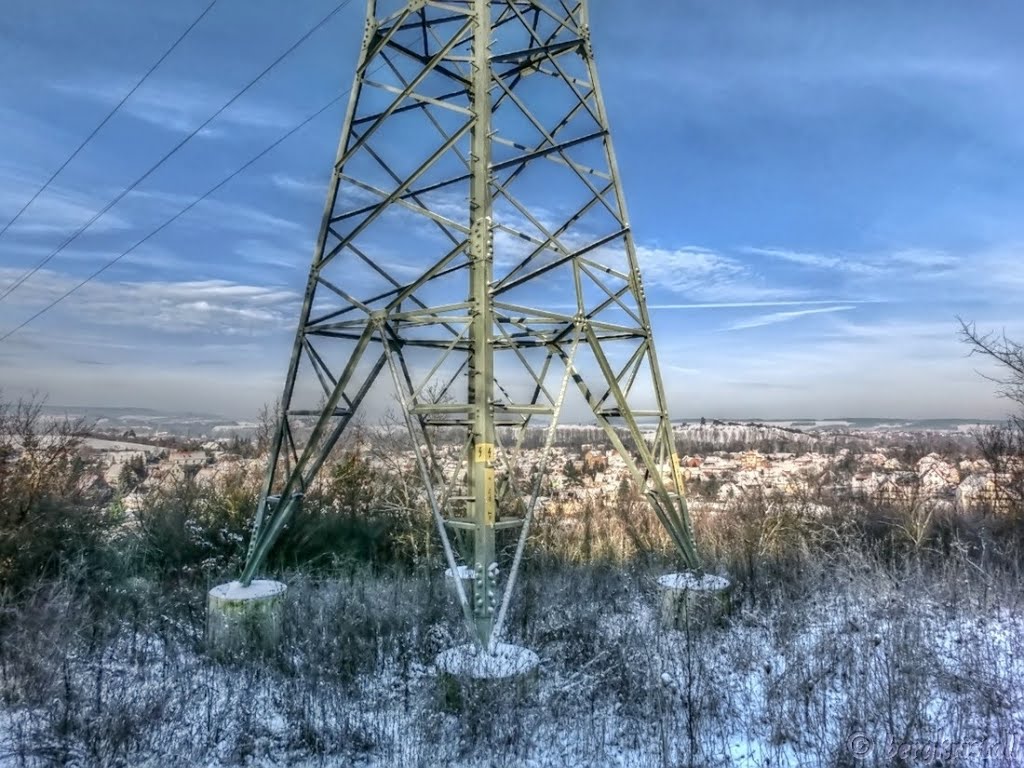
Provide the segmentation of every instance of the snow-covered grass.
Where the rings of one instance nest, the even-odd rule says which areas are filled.
[[[443,702],[434,664],[437,653],[467,641],[440,571],[359,571],[328,581],[288,574],[287,625],[279,652],[221,663],[202,653],[204,586],[147,586],[137,580],[120,592],[86,597],[66,583],[49,584],[25,604],[6,606],[0,622],[0,765],[505,766],[724,766],[891,765],[886,744],[1011,736],[1024,728],[1024,628],[1017,577],[985,574],[966,561],[884,566],[870,556],[851,551],[772,579],[737,585],[735,610],[724,624],[666,631],[657,624],[656,579],[663,566],[601,567],[529,562],[507,638],[538,653],[542,663],[536,685],[524,696],[481,695],[454,711]],[[864,761],[851,752],[850,739],[860,733],[873,742]]]
[[[727,578],[709,573],[699,574],[691,572],[683,572],[662,575],[658,579],[658,584],[666,589],[682,591],[711,592],[727,590],[731,584]]]
[[[508,643],[497,643],[492,650],[486,651],[477,643],[471,642],[447,649],[436,657],[435,662],[438,671],[469,680],[492,681],[526,676],[539,665],[539,658],[532,650]]]

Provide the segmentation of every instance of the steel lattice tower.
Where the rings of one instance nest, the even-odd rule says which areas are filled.
[[[390,0],[368,0],[365,32],[282,396],[281,413],[241,583],[250,583],[329,454],[359,411],[385,391],[398,396],[420,474],[452,574],[460,559],[473,569],[472,589],[456,584],[462,609],[479,642],[486,647],[499,636],[563,404],[571,397],[596,418],[676,545],[686,568],[699,568],[642,283],[591,46],[585,0]],[[509,529],[517,546],[507,580],[497,566],[496,539]],[[529,426],[545,426],[541,458],[533,454],[526,477],[521,469]]]

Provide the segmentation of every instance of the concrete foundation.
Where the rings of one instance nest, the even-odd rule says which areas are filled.
[[[498,643],[493,653],[488,653],[474,644],[464,645],[449,649],[438,655],[435,662],[438,672],[442,704],[449,709],[477,709],[495,704],[514,702],[527,697],[532,691],[539,677],[539,658],[536,653],[516,645]]]
[[[245,588],[237,581],[215,587],[209,591],[206,634],[207,647],[215,653],[232,654],[248,651],[268,652],[276,648],[280,640],[283,620],[284,602],[287,589],[285,583],[269,580],[255,580]]]
[[[662,625],[669,629],[684,630],[688,626],[719,624],[731,611],[731,583],[726,577],[692,572],[683,572],[663,576],[658,579],[658,587],[660,598],[660,613]]]

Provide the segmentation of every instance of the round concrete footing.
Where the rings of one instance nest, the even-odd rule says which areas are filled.
[[[498,643],[493,653],[488,653],[475,644],[462,645],[447,650],[438,655],[435,662],[437,668],[443,706],[451,709],[477,708],[503,702],[515,702],[528,696],[535,685],[539,675],[539,657],[531,650],[515,645]]]
[[[459,565],[457,568],[458,577],[461,581],[467,598],[471,604],[473,599],[474,571],[472,567],[465,565]],[[451,568],[446,568],[444,574],[446,590],[457,602],[458,596],[455,579],[452,574]]]
[[[658,579],[662,625],[669,629],[684,629],[688,626],[719,624],[730,611],[731,605],[730,596],[732,584],[727,578],[710,574],[704,574],[693,572],[682,572],[663,576]]]
[[[283,619],[284,601],[287,589],[285,583],[269,580],[255,580],[244,588],[238,581],[213,587],[208,594],[206,637],[208,648],[217,653],[237,653],[245,650],[269,651],[275,648],[280,640]]]

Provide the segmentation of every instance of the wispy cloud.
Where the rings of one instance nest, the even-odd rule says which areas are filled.
[[[958,251],[926,248],[898,248],[840,255],[797,251],[780,248],[743,247],[740,252],[797,265],[809,274],[818,272],[829,277],[835,287],[850,293],[864,293],[894,301],[914,302],[919,301],[980,299],[997,300],[1006,295],[1006,291],[1024,286],[1024,244],[1011,242]]]
[[[898,83],[923,85],[929,83],[950,87],[972,86],[998,88],[1006,75],[1009,62],[995,56],[959,57],[939,54],[902,54],[885,51],[871,57],[849,45],[848,49],[828,47],[827,51],[763,51],[758,67],[748,58],[738,57],[712,73],[680,68],[680,77],[673,78],[672,86],[690,96],[714,102],[745,95],[758,99],[772,98],[778,103],[803,111],[820,109],[825,105],[806,104],[801,108],[796,96],[826,89],[865,90]],[[645,74],[637,71],[638,78]]]
[[[674,249],[638,246],[637,253],[645,284],[661,287],[683,295],[706,300],[710,303],[725,302],[794,301],[807,294],[804,290],[772,285],[764,276],[756,273],[740,260],[708,249],[693,247]]]
[[[900,271],[913,270],[926,270],[927,275],[952,269],[962,264],[962,258],[943,251],[922,248],[910,249],[898,249],[884,252],[831,254],[800,251],[774,247],[743,247],[740,252],[757,256],[763,256],[804,267],[821,270],[843,272],[866,277],[877,277]]]
[[[326,180],[318,180],[310,178],[301,177],[286,173],[275,173],[268,176],[273,187],[304,197],[324,198],[327,190]]]
[[[186,80],[149,81],[132,96],[121,109],[128,114],[142,121],[176,132],[191,132],[219,109],[232,96],[227,90],[216,88],[205,82]],[[228,108],[214,123],[203,131],[201,135],[212,136],[224,135],[217,123],[246,128],[283,128],[292,126],[296,116],[290,110],[279,105],[243,99]],[[117,104],[132,85],[118,75],[94,75],[76,80],[61,80],[50,82],[49,87],[58,93],[112,105]]]
[[[3,238],[19,235],[47,235],[59,232],[70,235],[87,222],[115,195],[116,191],[106,192],[99,190],[84,192],[54,184],[49,187],[26,211]],[[44,175],[32,176],[25,173],[9,170],[0,174],[0,223],[5,224],[20,210],[45,181]],[[130,225],[126,218],[115,211],[110,211],[92,225],[89,230],[93,233],[127,229]]]
[[[692,415],[692,406],[736,415],[878,413],[941,415],[985,410],[989,389],[956,339],[955,313],[1024,338],[1011,323],[1024,290],[1024,231],[1018,219],[1022,141],[1024,58],[1014,32],[1024,20],[1020,7],[982,15],[963,4],[941,3],[926,12],[882,1],[761,8],[752,0],[704,5],[696,16],[683,4],[664,4],[664,24],[653,25],[595,2],[593,23],[605,68],[602,75],[638,237],[640,262],[665,382],[677,414]],[[0,346],[3,385],[65,386],[63,399],[161,402],[221,399],[235,409],[246,386],[253,403],[278,395],[337,139],[337,120],[317,122],[112,269]],[[124,28],[122,12],[103,0],[69,24],[29,13],[6,59],[23,64],[17,78],[0,79],[0,218],[13,213],[134,82],[126,67],[153,60],[149,47],[180,15],[138,4],[140,27]],[[0,286],[8,284],[90,216],[161,152],[212,115],[292,32],[262,22],[226,38],[214,26],[189,40],[189,56],[168,61],[15,229],[0,240]],[[23,320],[173,214],[298,119],[339,85],[316,61],[354,58],[359,34],[311,40],[306,69],[281,68],[203,131],[211,139],[183,153],[151,180],[160,190],[131,194],[81,240],[0,305],[0,333]],[[497,279],[583,203],[542,178],[521,174],[512,189],[541,224],[537,227],[499,196],[493,219],[528,234],[496,236]],[[400,210],[379,218],[357,244],[403,283],[446,250],[446,238],[427,217]],[[559,238],[569,251],[613,230],[597,205]],[[553,271],[520,292],[531,303],[573,301],[569,280]],[[359,293],[377,279],[355,258],[332,263],[339,287]],[[468,214],[464,194],[429,194],[433,209],[462,222]],[[454,274],[422,297],[431,301],[465,295],[464,275]],[[366,182],[391,190],[395,181],[366,157]],[[400,119],[390,148],[374,139],[376,152],[428,141],[428,136],[402,136]],[[587,256],[624,273],[622,247],[615,252],[591,251]],[[343,206],[356,207],[380,196],[347,186]],[[599,287],[584,280],[585,301],[603,300]],[[569,153],[581,165],[592,164],[582,147]],[[532,267],[558,257],[549,247]],[[616,291],[624,282],[608,274],[607,286]],[[675,138],[680,151],[662,151]]]
[[[804,267],[822,270],[831,270],[842,271],[860,275],[877,275],[882,271],[880,267],[856,256],[824,254],[790,250],[781,248],[745,247],[740,250],[746,254],[768,257]]]
[[[759,315],[733,324],[723,330],[732,331],[755,328],[787,322],[806,316],[849,311],[856,308],[852,305],[833,306],[771,313]]]
[[[1002,133],[1010,116],[1021,112],[1012,95],[1020,85],[1020,52],[1012,36],[1004,32],[1020,23],[1018,9],[966,21],[966,9],[953,4],[925,15],[910,7],[870,2],[853,5],[821,4],[809,8],[781,5],[766,13],[756,3],[741,1],[706,7],[688,26],[669,22],[650,32],[644,50],[623,55],[621,72],[643,83],[658,79],[660,88],[671,88],[696,110],[689,118],[720,119],[730,114],[726,106],[771,105],[773,111],[808,115],[848,109],[870,98],[876,100],[913,92],[916,100],[962,107],[966,118]],[[672,60],[674,75],[668,83],[658,76],[666,60]],[[616,33],[625,37],[637,31],[628,21],[618,24]],[[878,34],[878,18],[885,18],[885,34]]]
[[[836,305],[836,300],[806,300],[772,301],[734,302],[699,303],[660,303],[648,304],[648,310],[688,310],[721,309],[753,308],[762,307],[793,306]],[[860,304],[881,303],[880,300],[842,300],[844,304]]]
[[[294,220],[277,215],[261,207],[236,200],[222,200],[209,196],[189,212],[187,222],[192,227],[208,227],[221,232],[228,230],[240,232],[249,235],[255,234],[280,235],[285,231],[294,234],[305,233],[307,228]],[[193,202],[198,195],[154,190],[135,190],[125,201],[151,201],[164,214],[173,214]]]
[[[83,324],[120,329],[128,338],[142,328],[187,337],[199,330],[216,335],[255,335],[269,333],[293,326],[300,298],[297,292],[280,288],[246,284],[225,280],[186,281],[108,282],[97,280],[86,284],[71,297],[57,305],[52,314],[74,331]],[[4,304],[0,320],[6,326],[10,326],[61,296],[80,280],[67,274],[43,270],[31,290],[13,292]],[[16,276],[17,270],[0,269],[0,285],[8,284]],[[32,333],[28,327],[22,334]]]
[[[296,242],[285,245],[279,244],[262,239],[243,239],[236,244],[234,251],[241,259],[243,263],[295,270],[296,275],[301,270],[308,267],[312,257],[313,243]]]
[[[955,268],[962,263],[962,259],[958,257],[945,252],[925,249],[898,250],[891,255],[892,262],[914,268],[920,268],[932,271],[943,271]]]

